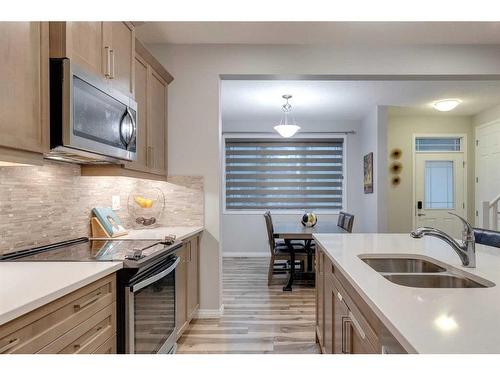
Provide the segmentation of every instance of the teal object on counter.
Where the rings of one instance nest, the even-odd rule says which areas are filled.
[[[103,227],[109,235],[111,237],[115,236],[126,231],[122,224],[120,220],[114,211],[109,207],[96,207],[92,209],[93,215],[97,218]]]

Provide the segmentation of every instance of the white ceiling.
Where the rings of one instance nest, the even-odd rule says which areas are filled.
[[[328,44],[351,45],[418,44],[500,44],[500,22],[146,22],[138,24],[136,31],[138,38],[145,43],[191,44]]]
[[[269,129],[279,121],[281,116],[282,94],[291,94],[292,112],[297,122],[303,127],[303,131],[308,131],[308,124],[343,123],[359,121],[377,105],[393,106],[402,108],[391,108],[391,113],[403,115],[413,114],[426,115],[459,115],[470,116],[500,104],[500,81],[314,81],[306,80],[290,81],[268,80],[222,80],[221,105],[223,127],[224,131],[250,131],[249,124],[263,130],[263,125],[268,124]],[[454,110],[446,113],[436,111],[432,106],[433,101],[445,98],[459,98],[464,102]]]

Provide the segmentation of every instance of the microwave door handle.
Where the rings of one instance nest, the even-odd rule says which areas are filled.
[[[134,285],[130,286],[130,290],[133,294],[134,293],[155,282],[159,280],[164,277],[170,273],[176,268],[180,261],[180,260],[179,256],[177,258],[173,264],[166,269],[156,274],[145,280],[143,280]]]
[[[132,134],[130,140],[129,145],[133,144],[136,139],[137,133],[137,125],[133,115],[132,114],[129,107],[127,107],[127,112],[130,117],[132,125]],[[127,145],[127,149],[129,148]]]
[[[129,108],[127,107],[126,111],[123,115],[120,122],[119,129],[120,138],[122,142],[125,146],[128,151],[130,147],[134,140],[136,136],[136,124],[132,115]],[[128,116],[129,117],[132,125],[132,131],[128,137],[127,134],[123,134],[123,124],[125,120]]]

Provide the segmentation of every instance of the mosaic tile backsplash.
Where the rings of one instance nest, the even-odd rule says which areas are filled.
[[[203,209],[203,177],[175,176],[169,177],[167,182],[146,180],[124,177],[105,177],[81,176],[79,165],[47,161],[43,166],[25,167],[0,167],[0,253],[5,253],[21,249],[90,235],[90,213],[92,208],[98,206],[111,206],[111,195],[120,195],[121,209],[116,213],[127,227],[131,226],[127,210],[127,202],[129,193],[152,187],[159,188],[164,192],[166,200],[166,209],[160,223],[167,226],[180,226],[203,225],[204,220]]]

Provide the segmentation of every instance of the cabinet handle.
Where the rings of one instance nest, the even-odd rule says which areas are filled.
[[[342,321],[342,353],[347,354],[351,354],[351,321],[349,317],[344,317]]]
[[[110,78],[111,74],[111,62],[110,51],[110,47],[108,46],[104,46],[106,58],[105,65],[105,76],[106,78]]]
[[[85,302],[80,304],[74,304],[74,308],[75,310],[79,310],[95,302],[99,299],[100,299],[101,292],[99,292],[92,298],[91,298]]]
[[[341,294],[339,293],[341,292],[337,292],[337,297],[341,302],[343,299],[343,298]]]
[[[16,338],[9,340],[9,342],[7,344],[0,348],[0,354],[4,353],[5,352],[10,349],[14,348],[20,341],[18,338]]]
[[[349,312],[349,318],[352,323],[362,338],[363,339],[367,338],[366,337],[365,333],[357,320],[352,313],[353,312]]]
[[[110,77],[108,78],[113,79],[115,78],[115,53],[113,49],[111,49],[109,50],[110,58]]]

